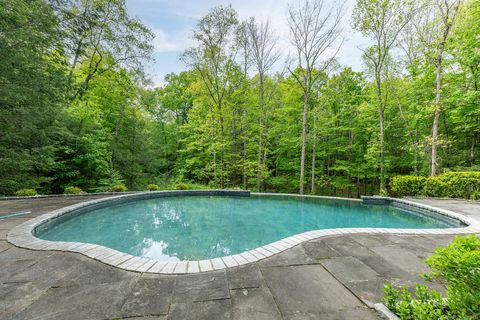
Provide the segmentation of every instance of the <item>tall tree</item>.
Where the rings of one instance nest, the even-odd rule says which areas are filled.
[[[374,76],[377,101],[377,106],[379,117],[379,128],[380,132],[379,139],[380,189],[383,194],[385,191],[385,117],[384,119],[386,105],[385,100],[385,92],[383,92],[382,85],[385,75],[386,64],[392,49],[397,45],[397,41],[401,32],[410,20],[415,12],[414,8],[409,0],[357,0],[353,13],[354,28],[359,31],[365,36],[373,40],[374,45],[364,50],[364,57]]]
[[[64,70],[65,60],[61,55],[62,43],[57,34],[58,22],[50,6],[42,0],[13,0],[0,2],[0,161],[0,194],[11,194],[21,188],[36,188],[45,187],[50,181],[49,173],[56,168],[55,153],[64,136],[65,130],[62,125],[63,115],[63,106],[66,78]]]
[[[262,177],[266,164],[265,149],[267,112],[266,107],[265,83],[267,74],[273,67],[280,57],[279,52],[276,47],[277,43],[277,39],[272,32],[269,21],[257,23],[253,17],[247,22],[251,59],[255,67],[258,74],[259,80],[258,91],[259,89],[259,122],[258,145],[257,162],[258,160],[257,177],[257,190],[260,191],[262,187]]]
[[[337,40],[340,34],[340,22],[342,15],[342,7],[332,5],[328,7],[324,0],[307,0],[296,6],[290,6],[288,13],[288,22],[290,33],[291,41],[296,51],[296,63],[299,69],[297,73],[290,69],[292,75],[302,88],[303,94],[303,118],[301,151],[300,162],[300,171],[299,190],[300,194],[304,194],[305,174],[305,166],[309,104],[312,92],[312,88],[322,72],[314,72],[315,69],[322,71],[326,70],[333,58],[328,50],[332,47]]]
[[[480,33],[480,1],[470,0],[465,2],[460,11],[458,19],[453,31],[452,39],[449,50],[452,56],[451,59],[460,64],[460,68],[456,69],[457,77],[452,81],[455,83],[465,83],[461,86],[456,86],[456,90],[453,101],[457,106],[458,115],[460,126],[457,127],[463,131],[464,135],[470,138],[469,145],[465,162],[471,166],[474,166],[478,159],[478,151],[480,127],[480,95],[480,49],[480,37],[477,37]]]
[[[434,59],[436,84],[435,87],[435,104],[432,129],[431,146],[431,168],[430,175],[435,176],[437,172],[437,153],[438,137],[439,123],[442,101],[442,90],[443,68],[444,52],[458,13],[461,2],[461,0],[444,0],[440,1],[434,1],[435,11],[434,16],[433,31],[434,36],[433,39],[433,45],[435,48],[435,57]]]
[[[143,71],[143,63],[150,59],[153,47],[151,43],[154,37],[152,32],[135,17],[129,16],[125,0],[49,0],[55,4],[56,12],[60,22],[60,32],[64,38],[65,50],[70,62],[70,69],[69,73],[72,89],[70,100],[82,98],[89,87],[90,81],[96,76],[113,69],[119,66],[140,75]],[[76,73],[76,68],[81,64],[85,66],[80,74]]]
[[[214,136],[212,142],[215,143],[218,137],[220,148],[220,171],[219,184],[223,189],[225,181],[225,120],[224,111],[226,98],[231,94],[234,87],[230,77],[236,66],[234,62],[238,49],[235,37],[238,24],[237,13],[231,6],[226,7],[220,6],[214,8],[198,22],[197,27],[194,31],[193,37],[197,44],[197,47],[190,48],[183,54],[182,59],[186,64],[194,69],[199,74],[203,84],[207,91],[212,104],[218,114],[218,125],[220,130],[219,134]],[[216,149],[213,150],[214,165],[216,168]],[[212,118],[216,117],[212,109],[211,114]],[[213,125],[217,122],[214,120]]]

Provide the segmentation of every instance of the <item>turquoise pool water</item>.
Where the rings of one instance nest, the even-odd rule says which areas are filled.
[[[134,255],[164,260],[198,260],[236,254],[303,232],[320,229],[358,227],[401,228],[445,228],[453,226],[436,219],[388,206],[368,206],[356,201],[299,198],[293,197],[270,197],[262,196],[240,197],[214,196],[177,196],[134,201],[90,211],[54,225],[36,235],[41,239],[57,241],[74,241],[98,244]]]

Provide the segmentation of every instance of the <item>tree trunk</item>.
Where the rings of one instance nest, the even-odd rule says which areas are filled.
[[[441,109],[441,100],[442,78],[442,63],[444,50],[448,39],[449,34],[457,15],[460,2],[459,0],[454,6],[450,8],[446,7],[446,16],[442,18],[444,23],[445,28],[440,42],[437,51],[437,56],[435,60],[436,70],[436,86],[435,107],[432,131],[431,160],[431,176],[435,176],[437,172],[437,155],[438,133],[439,120]],[[450,10],[452,10],[452,14],[450,17]]]
[[[474,166],[475,162],[475,149],[477,137],[477,133],[475,129],[474,129],[472,133],[472,140],[470,150],[470,165],[473,166]],[[478,126],[478,117],[476,122],[477,124],[477,128]]]
[[[246,190],[247,188],[247,175],[246,171],[247,153],[247,143],[248,121],[248,113],[246,107],[244,112],[245,120],[243,136],[243,178],[242,176],[243,184],[243,189]],[[247,51],[244,47],[244,75],[245,79],[248,79],[248,58]]]
[[[315,173],[316,145],[316,111],[314,108],[313,115],[313,127],[312,146],[312,163],[311,182],[311,193],[314,194],[315,192]]]
[[[247,150],[247,146],[245,137],[244,136],[243,145],[243,178],[242,176],[243,183],[243,189],[246,190],[247,188],[247,179],[246,168]]]
[[[437,148],[439,120],[441,109],[441,97],[442,75],[442,64],[443,48],[443,44],[441,44],[437,53],[436,62],[436,86],[435,107],[434,114],[432,131],[431,152],[431,170],[430,175],[435,176],[437,172]]]
[[[264,102],[263,81],[263,77],[264,76],[260,75],[260,86],[259,90],[260,90],[259,94],[260,102],[259,128],[258,148],[257,161],[257,191],[261,191],[262,175],[262,157],[263,135],[263,130],[264,123],[263,119],[264,115]]]
[[[304,187],[305,169],[305,163],[306,141],[307,125],[308,103],[308,94],[304,93],[303,123],[302,132],[302,142],[301,151],[300,172],[299,193],[304,195]]]
[[[384,160],[384,143],[385,139],[384,120],[384,109],[382,100],[382,96],[381,81],[380,76],[377,71],[376,75],[377,95],[378,102],[377,100],[378,106],[379,117],[380,135],[379,143],[380,153],[380,191],[383,192],[385,187],[384,170],[385,165]]]

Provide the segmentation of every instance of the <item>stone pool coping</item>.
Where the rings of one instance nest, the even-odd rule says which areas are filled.
[[[272,256],[305,242],[327,236],[346,234],[390,234],[435,235],[468,234],[480,232],[480,222],[469,217],[451,211],[413,202],[408,200],[385,197],[365,197],[361,199],[349,199],[345,198],[271,193],[252,193],[240,190],[186,190],[182,191],[167,191],[145,192],[123,195],[89,201],[62,208],[27,221],[13,228],[7,235],[7,240],[15,246],[35,250],[48,250],[78,253],[112,266],[129,271],[156,274],[181,274],[205,272],[235,267],[255,262]],[[195,261],[163,261],[135,256],[99,245],[87,243],[50,241],[39,239],[34,236],[36,229],[68,214],[80,214],[87,211],[109,205],[122,203],[133,199],[137,200],[161,197],[180,196],[198,196],[200,195],[245,196],[258,195],[356,201],[362,201],[367,204],[390,205],[428,215],[438,215],[459,221],[467,226],[464,227],[438,229],[403,229],[381,228],[347,228],[325,229],[310,231],[288,237],[252,250],[225,257]]]

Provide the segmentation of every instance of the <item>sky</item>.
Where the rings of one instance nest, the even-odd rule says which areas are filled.
[[[157,86],[164,84],[164,76],[172,72],[177,73],[186,70],[186,66],[179,60],[179,56],[184,50],[193,45],[191,38],[192,32],[200,18],[206,14],[212,7],[231,4],[238,13],[240,20],[245,20],[252,16],[261,21],[269,20],[275,32],[279,38],[279,49],[285,59],[292,50],[289,40],[289,33],[286,16],[289,4],[294,4],[300,0],[233,0],[227,1],[223,0],[127,0],[127,6],[130,14],[138,18],[155,33],[154,44],[154,60],[146,65],[146,72]],[[344,41],[337,55],[338,62],[344,66],[351,66],[355,72],[362,70],[361,52],[360,48],[364,48],[369,44],[362,36],[351,28],[351,12],[355,0],[346,0],[342,22],[343,35]],[[325,0],[329,1],[340,1],[338,0]]]

